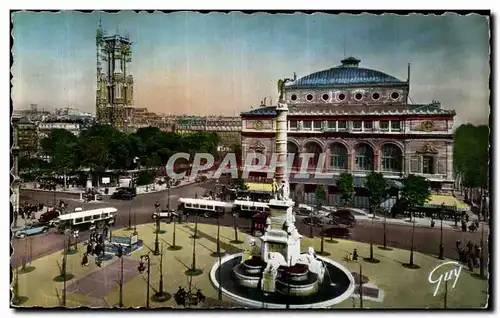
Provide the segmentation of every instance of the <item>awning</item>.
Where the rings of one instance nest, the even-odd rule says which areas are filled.
[[[435,208],[439,208],[443,203],[445,207],[451,207],[455,208],[456,206],[456,209],[461,211],[470,209],[470,206],[452,196],[448,195],[431,195],[430,199],[426,203],[423,207]]]
[[[272,186],[271,184],[257,183],[246,183],[246,184],[248,187],[247,191],[255,191],[268,192],[272,192]]]
[[[296,174],[290,176],[289,183],[306,184],[318,184],[329,186],[336,186],[339,176],[325,177],[324,178],[311,176],[310,178],[297,178]],[[366,177],[358,177],[354,176],[354,186],[360,188],[366,188]],[[399,189],[403,188],[403,184],[396,180],[390,179],[386,179],[388,186]]]

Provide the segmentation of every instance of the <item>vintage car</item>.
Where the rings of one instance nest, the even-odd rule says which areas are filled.
[[[350,231],[348,228],[340,227],[331,227],[323,230],[323,234],[325,237],[334,238],[343,238],[345,239],[349,237],[350,235]]]
[[[14,236],[21,239],[24,238],[28,236],[39,235],[37,234],[45,233],[49,231],[49,227],[47,226],[41,226],[37,224],[38,225],[29,226],[15,232]]]
[[[131,192],[127,190],[121,189],[119,189],[111,195],[111,199],[126,200],[131,200],[134,198],[134,194]]]
[[[165,209],[158,212],[154,212],[152,215],[153,220],[154,219],[159,218],[161,219],[168,218],[178,217],[178,215],[175,210],[171,209],[169,210]]]
[[[350,227],[352,227],[356,224],[356,220],[353,214],[350,210],[344,209],[342,210],[338,210],[330,214],[331,220],[332,218],[332,223],[336,224],[343,225]]]

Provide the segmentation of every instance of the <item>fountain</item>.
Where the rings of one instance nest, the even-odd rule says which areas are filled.
[[[270,210],[266,223],[264,235],[260,237],[260,248],[256,243],[255,239],[250,239],[250,249],[242,253],[230,255],[223,258],[213,266],[210,276],[212,281],[216,288],[220,288],[226,296],[246,306],[270,308],[322,308],[330,306],[349,298],[354,291],[354,279],[350,272],[340,264],[329,259],[315,255],[313,247],[309,247],[307,253],[301,253],[301,237],[295,226],[295,218],[292,211],[294,203],[290,198],[290,193],[286,170],[287,166],[287,117],[288,107],[283,101],[284,84],[287,80],[278,81],[280,96],[276,109],[277,115],[276,150],[277,154],[275,180],[273,185],[274,195],[268,204]]]

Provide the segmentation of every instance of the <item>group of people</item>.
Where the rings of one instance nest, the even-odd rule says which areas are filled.
[[[463,211],[461,219],[461,223],[462,231],[465,232],[468,230],[472,232],[475,232],[479,227],[479,219],[477,218],[473,221],[472,221],[470,225],[468,225],[470,220],[469,215]]]
[[[460,239],[456,243],[456,247],[459,257],[459,261],[462,263],[467,264],[468,268],[471,272],[476,268],[480,267],[481,247],[477,244],[473,244],[470,240],[467,244],[465,248],[462,249]]]
[[[354,248],[353,252],[346,255],[344,259],[348,262],[357,262],[359,257],[358,252],[356,248]]]
[[[100,256],[104,253],[105,247],[105,243],[103,234],[99,234],[95,232],[94,232],[90,234],[90,236],[89,241],[87,245],[87,249],[83,256],[81,265],[84,266],[88,266],[88,256],[90,255],[97,256],[96,260],[96,264],[100,267],[101,265],[101,261],[99,257]]]
[[[35,219],[35,213],[43,209],[44,205],[43,203],[33,203],[26,201],[25,200],[19,210],[20,213],[19,213],[22,219]]]
[[[181,286],[180,285],[178,291],[174,294],[174,298],[177,303],[178,304],[183,306],[190,305],[196,305],[199,303],[203,303],[206,299],[206,298],[202,293],[200,289],[197,289],[197,291],[194,295],[188,292]]]

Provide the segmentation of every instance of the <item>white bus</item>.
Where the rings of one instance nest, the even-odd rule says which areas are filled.
[[[242,200],[237,200],[233,201],[233,213],[237,213],[239,216],[249,218],[253,217],[256,213],[261,212],[269,212],[269,208],[267,203],[261,202]]]
[[[117,209],[112,207],[83,211],[81,208],[76,208],[74,212],[69,212],[69,213],[60,215],[57,219],[58,227],[58,231],[63,234],[65,230],[71,228],[73,229],[84,230],[88,229],[91,225],[97,225],[101,223],[113,224],[117,215]]]
[[[198,215],[202,213],[204,217],[214,217],[217,215],[220,217],[224,215],[226,209],[230,209],[233,205],[230,203],[220,201],[204,199],[183,198],[179,198],[180,208],[186,213]]]

